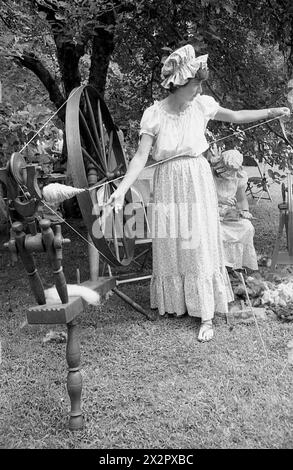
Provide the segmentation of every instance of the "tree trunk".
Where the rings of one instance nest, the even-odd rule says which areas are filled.
[[[57,15],[59,6],[56,2],[51,0],[44,1],[34,0],[38,11],[46,13],[46,19],[50,25],[56,46],[57,52],[57,58],[62,78],[66,99],[72,90],[72,89],[80,85],[81,79],[79,68],[79,61],[81,57],[85,52],[85,48],[88,38],[83,36],[83,39],[76,43],[64,19],[58,19]]]
[[[81,82],[81,77],[79,67],[79,62],[80,58],[84,53],[84,48],[76,46],[73,42],[64,39],[64,37],[55,37],[55,41],[57,49],[57,56],[61,74],[66,96],[67,97],[74,88],[79,86]]]
[[[103,22],[108,25],[112,25],[112,28],[104,29],[100,28],[96,30],[94,37],[93,35],[92,45],[91,64],[89,76],[89,83],[97,88],[98,92],[103,96],[105,91],[108,68],[110,61],[114,48],[114,28],[115,20],[113,17],[112,12],[105,17]]]
[[[24,53],[21,57],[17,56],[14,57],[14,61],[22,66],[26,67],[34,73],[40,80],[48,91],[50,99],[55,105],[57,109],[62,105],[64,101],[64,97],[59,88],[58,84],[54,78],[40,60],[32,53]]]

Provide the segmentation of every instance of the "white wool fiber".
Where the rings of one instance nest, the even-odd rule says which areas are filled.
[[[76,188],[71,186],[64,185],[59,183],[51,183],[43,187],[42,191],[45,201],[52,204],[53,203],[60,203],[64,201],[73,197],[82,192],[84,192],[84,189],[80,188]]]
[[[67,284],[68,294],[69,297],[74,297],[78,296],[83,298],[89,304],[97,306],[100,302],[100,295],[94,290],[87,287],[75,284]],[[61,303],[58,292],[57,293],[56,286],[45,290],[46,303],[49,304]]]

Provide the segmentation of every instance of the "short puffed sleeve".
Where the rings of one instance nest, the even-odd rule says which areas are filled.
[[[140,124],[140,130],[139,135],[146,134],[147,134],[154,137],[158,134],[159,128],[159,112],[158,107],[154,104],[145,110],[142,117]]]
[[[238,184],[237,189],[242,188],[246,188],[248,180],[248,176],[246,171],[241,168],[240,168],[237,173],[238,180]]]
[[[212,97],[207,95],[201,95],[197,98],[201,108],[205,117],[206,122],[211,119],[213,119],[218,111],[220,106],[218,102]]]

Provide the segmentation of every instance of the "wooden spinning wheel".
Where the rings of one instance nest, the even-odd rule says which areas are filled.
[[[288,249],[289,256],[293,256],[293,200],[292,189],[293,191],[292,184],[292,175],[288,173],[287,180],[287,189],[286,189],[288,196],[287,200],[288,208],[288,218],[286,228],[287,239]]]
[[[292,175],[288,173],[287,178],[287,187],[283,182],[281,186],[282,202],[278,206],[280,211],[279,220],[279,227],[274,249],[272,257],[272,261],[271,270],[274,271],[277,264],[293,264],[293,196]],[[287,241],[287,252],[279,252],[280,245],[283,234],[284,228],[285,228],[286,237]]]
[[[112,180],[126,173],[127,165],[124,153],[113,121],[105,103],[95,88],[90,85],[86,85],[73,90],[67,104],[65,121],[68,158],[74,186],[80,188],[89,188],[94,185],[106,183],[97,190],[87,191],[76,196],[78,200],[83,219],[93,243],[105,261],[112,266],[126,266],[130,264],[133,258],[135,242],[134,238],[127,230],[127,224],[131,219],[131,215],[126,215],[128,204],[132,203],[131,190],[126,195],[126,203],[120,213],[115,214],[111,207],[105,210],[104,203],[117,187],[117,183]]]
[[[70,295],[62,266],[62,247],[71,241],[62,237],[61,226],[57,225],[52,228],[50,220],[37,216],[37,212],[41,204],[45,204],[46,198],[38,184],[38,165],[27,163],[20,153],[14,153],[5,168],[0,168],[0,183],[5,185],[11,221],[15,215],[9,241],[5,245],[9,250],[15,262],[20,257],[27,272],[31,288],[38,305],[29,309],[27,314],[28,324],[66,324],[68,333],[66,355],[68,367],[67,388],[71,404],[69,426],[71,430],[83,429],[83,420],[81,405],[82,379],[80,372],[80,350],[77,329],[77,317],[84,312],[84,299],[78,294]],[[77,195],[84,222],[94,245],[109,266],[126,266],[132,261],[135,241],[127,225],[128,220],[132,224],[133,218],[131,211],[132,195],[131,189],[127,194],[125,206],[117,217],[111,209],[105,209],[104,203],[118,186],[114,179],[124,174],[127,166],[125,158],[115,126],[106,105],[96,90],[90,86],[82,86],[73,91],[66,108],[66,129],[68,158],[74,184],[78,188],[88,189]],[[111,290],[150,320],[155,319],[139,305],[117,288],[119,279],[110,275],[96,279],[92,278],[82,283],[82,287],[89,287],[102,295]],[[36,252],[46,252],[53,272],[55,285],[60,300],[53,303],[48,302],[42,282],[34,258]],[[110,223],[112,231],[108,235],[106,219]],[[120,223],[122,230],[118,232]],[[90,189],[94,184],[96,188]]]

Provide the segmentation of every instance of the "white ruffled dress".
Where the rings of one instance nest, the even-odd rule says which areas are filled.
[[[238,221],[231,221],[223,219],[221,222],[221,235],[223,242],[225,262],[225,265],[237,269],[246,267],[252,270],[258,270],[257,255],[255,250],[253,241],[255,230],[250,220],[240,218]],[[248,179],[247,174],[242,168],[234,177],[214,177],[218,198],[235,197],[238,189],[242,188],[246,188]],[[231,207],[220,204],[220,213]]]
[[[233,294],[224,263],[223,248],[220,236],[220,225],[216,191],[210,166],[202,153],[209,148],[204,134],[208,120],[214,117],[220,105],[213,98],[206,95],[199,95],[193,99],[185,110],[177,115],[166,111],[162,102],[156,102],[145,110],[141,122],[140,134],[146,133],[154,137],[152,156],[154,160],[160,161],[172,157],[177,157],[157,166],[154,175],[154,199],[152,211],[153,258],[153,273],[151,281],[151,308],[158,308],[160,314],[173,313],[179,316],[187,313],[191,316],[199,317],[203,320],[213,319],[214,312],[228,313],[228,302],[233,301]]]

